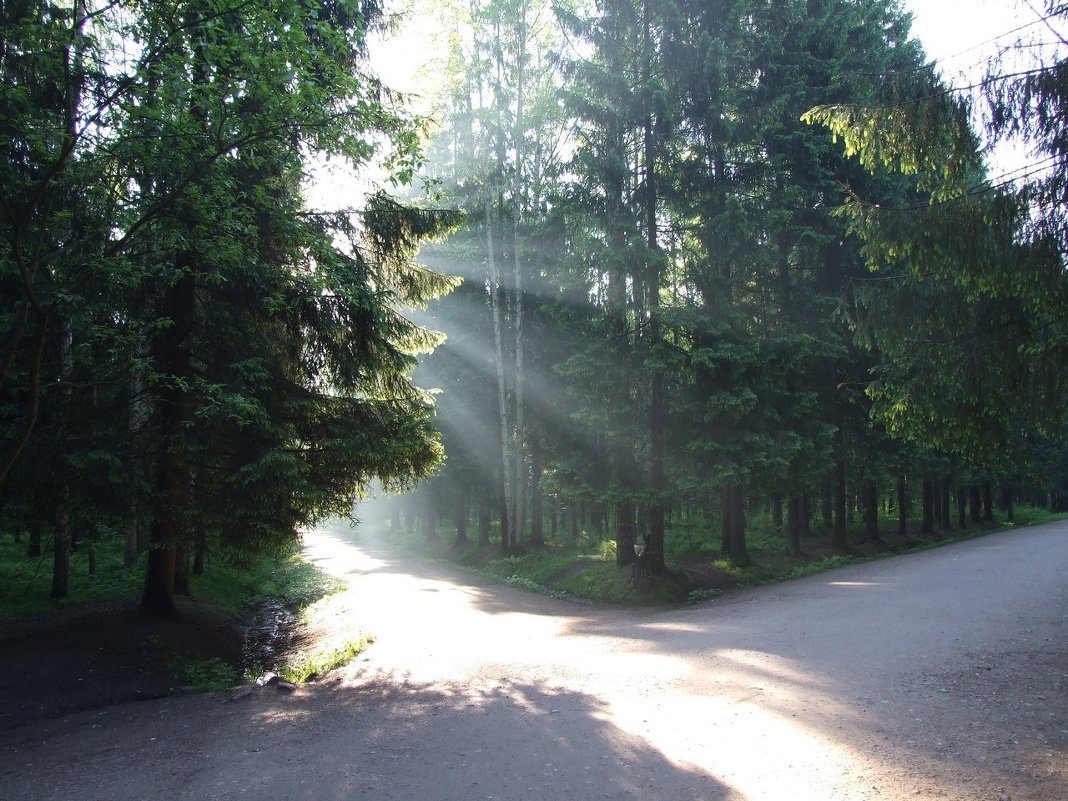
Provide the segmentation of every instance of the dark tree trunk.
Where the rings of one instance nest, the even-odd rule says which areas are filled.
[[[69,487],[65,475],[61,482],[55,509],[54,537],[53,546],[53,572],[50,598],[55,599],[64,599],[68,597],[69,591],[70,557]]]
[[[189,340],[194,324],[196,290],[192,255],[187,253],[177,261],[185,271],[170,290],[165,317],[172,321],[172,326],[161,333],[157,346],[157,364],[160,374],[174,376],[175,380],[165,383],[160,392],[160,408],[162,447],[157,466],[155,482],[156,511],[153,517],[149,558],[144,589],[140,606],[144,613],[154,616],[177,617],[177,610],[174,604],[176,549],[186,533],[188,513],[186,506],[189,477],[186,464],[184,440],[188,400],[183,387],[192,376]]]
[[[832,535],[832,548],[839,553],[848,552],[846,510],[847,505],[846,488],[846,466],[844,458],[839,456],[836,463],[834,502],[834,527]]]
[[[205,568],[207,544],[206,529],[202,526],[198,526],[195,536],[195,544],[192,569],[192,574],[196,576],[202,576]]]
[[[1004,513],[1008,522],[1013,522],[1013,488],[1011,484],[1006,482],[999,485],[999,498],[1001,511]]]
[[[129,518],[127,522],[124,546],[124,566],[131,567],[136,563],[139,553],[138,549],[139,543],[139,531],[141,527],[140,512],[140,504],[136,488],[131,488],[128,510]]]
[[[969,522],[978,524],[982,523],[981,493],[979,485],[973,484],[968,488],[969,500]]]
[[[417,502],[414,494],[408,494],[404,507],[404,514],[405,528],[408,534],[413,534],[416,532],[417,520]]]
[[[878,522],[878,492],[876,482],[872,479],[865,479],[862,484],[862,495],[861,499],[863,510],[863,516],[865,528],[865,541],[880,541]]]
[[[721,554],[730,554],[731,528],[731,489],[729,484],[723,487],[721,493],[722,518],[721,537]]]
[[[530,507],[531,517],[530,540],[532,547],[538,549],[543,548],[545,543],[544,532],[544,520],[543,497],[540,482],[542,471],[542,464],[540,443],[535,441],[530,450],[531,488],[531,498]]]
[[[508,507],[502,490],[497,493],[499,497],[500,521],[499,525],[500,543],[500,549],[503,556],[513,555],[510,548],[510,536]]]
[[[982,507],[982,519],[984,522],[993,523],[994,520],[991,481],[985,480],[981,483]]]
[[[905,476],[899,476],[897,483],[897,490],[896,494],[897,498],[898,528],[898,537],[905,537],[907,534],[907,486]]]
[[[635,546],[637,542],[637,535],[636,512],[634,504],[628,501],[619,501],[616,505],[614,517],[616,534],[616,554],[617,566],[621,567],[633,563],[636,558]]]
[[[467,544],[467,533],[469,490],[466,484],[464,484],[455,490],[454,522],[456,530],[456,535],[455,546],[462,546]]]
[[[951,488],[949,479],[939,482],[939,492],[940,528],[947,530],[952,529],[951,503]]]
[[[730,559],[732,564],[739,567],[744,567],[750,565],[750,558],[748,552],[746,540],[746,522],[744,510],[744,492],[742,486],[737,484],[731,484],[730,489]]]
[[[479,495],[478,518],[478,542],[480,547],[488,547],[490,544],[491,520],[491,510],[485,492]]]
[[[191,573],[191,548],[187,542],[184,542],[176,548],[175,562],[174,592],[188,597],[191,593],[190,577]]]
[[[437,520],[438,514],[432,493],[427,493],[424,502],[423,513],[424,511],[425,533],[427,539],[434,540],[438,539]]]
[[[833,527],[833,492],[828,486],[824,485],[824,489],[821,499],[821,518],[824,529]]]
[[[958,527],[962,530],[967,529],[967,523],[966,519],[967,515],[966,490],[962,485],[957,490],[956,496],[958,516]]]
[[[773,494],[771,498],[771,514],[773,524],[777,530],[781,530],[783,523],[783,509],[782,496],[779,494]]]
[[[42,525],[39,519],[34,518],[30,523],[29,536],[27,547],[27,556],[31,558],[41,557],[42,553]]]
[[[921,534],[934,534],[935,504],[935,482],[928,474],[923,480],[922,503],[922,517]]]
[[[796,495],[791,495],[787,501],[787,515],[786,532],[787,548],[790,555],[797,556],[802,554],[800,539],[802,526],[801,519],[803,512],[803,497]]]

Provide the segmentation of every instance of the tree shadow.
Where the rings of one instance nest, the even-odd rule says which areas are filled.
[[[551,799],[641,799],[645,801],[739,801],[743,797],[703,770],[671,761],[650,742],[613,726],[596,698],[537,684],[499,683],[480,689],[417,685],[386,676],[364,676],[358,685],[337,676],[289,695],[267,687],[239,701],[224,703],[222,695],[151,702],[80,715],[47,732],[27,730],[0,778],[5,797],[57,801],[75,797],[122,801],[157,796],[171,799],[256,799],[260,801],[354,801],[358,799],[547,801]],[[111,719],[97,736],[101,715]]]

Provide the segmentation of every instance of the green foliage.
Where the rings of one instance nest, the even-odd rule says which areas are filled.
[[[372,481],[398,487],[428,475],[443,458],[428,397],[410,382],[414,358],[442,340],[401,313],[456,285],[413,261],[419,242],[443,234],[460,221],[456,213],[404,205],[377,190],[357,208],[311,210],[302,188],[312,159],[329,155],[354,173],[383,160],[405,184],[419,163],[420,123],[394,103],[365,65],[367,34],[383,21],[378,3],[285,0],[223,7],[44,3],[40,14],[23,14],[18,5],[2,9],[5,50],[0,60],[0,125],[5,153],[0,162],[0,333],[5,344],[0,381],[0,485],[19,496],[18,523],[51,521],[55,507],[72,527],[125,527],[150,518],[156,553],[191,544],[200,530],[234,550],[271,550],[293,539],[298,526],[347,509]],[[150,558],[149,585],[164,596],[168,585]]]
[[[344,639],[340,642],[331,642],[323,646],[301,654],[296,661],[285,664],[279,668],[278,673],[284,680],[294,683],[303,683],[317,678],[338,667],[344,666],[366,649],[374,640],[373,635],[361,635]]]
[[[314,565],[303,559],[296,544],[290,543],[282,553],[262,553],[251,557],[246,554],[233,554],[233,558],[213,562],[204,575],[195,579],[194,590],[234,614],[243,615],[260,600],[269,598],[288,608],[303,609],[342,589],[344,585]]]
[[[0,616],[24,617],[58,607],[70,607],[92,602],[135,596],[140,589],[144,570],[143,562],[128,568],[123,565],[123,549],[121,540],[113,537],[105,537],[74,552],[71,560],[70,593],[67,599],[55,601],[50,598],[51,576],[49,542],[44,542],[44,554],[39,557],[27,557],[25,537],[18,545],[6,531],[0,538]],[[95,554],[96,576],[89,576],[90,547]]]
[[[703,601],[721,597],[725,592],[718,588],[699,588],[690,591],[687,596],[687,603],[691,604],[696,604]]]
[[[198,659],[188,658],[178,658],[171,665],[179,685],[179,689],[197,692],[226,690],[234,686],[237,678],[234,666],[219,657]]]
[[[1068,513],[1061,513],[1052,512],[1047,508],[1029,505],[1018,505],[1014,507],[1012,527],[1022,527],[1060,521],[1068,518]]]
[[[1064,53],[1058,48],[1023,33],[1018,43],[990,61],[985,79],[976,87],[952,87],[935,76],[934,67],[903,73],[885,81],[881,93],[864,101],[817,106],[803,118],[830,129],[867,170],[886,183],[887,172],[916,176],[897,197],[877,198],[854,186],[839,213],[863,243],[864,257],[877,278],[858,290],[853,315],[862,342],[886,356],[872,383],[873,411],[894,435],[931,445],[991,468],[1022,461],[1029,435],[1058,435],[1068,407],[1068,390],[1059,367],[1068,352],[1068,330],[1064,325],[1068,288],[1063,262],[1068,249],[1064,171]],[[1016,171],[1012,181],[988,175],[980,153],[1000,143],[1031,156],[1036,163]],[[1048,24],[1063,21],[1068,11],[1061,3],[1045,3]],[[982,117],[971,112],[975,104],[986,107]]]

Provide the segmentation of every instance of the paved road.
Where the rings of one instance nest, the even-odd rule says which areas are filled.
[[[675,611],[601,610],[542,598],[393,555],[373,541],[318,532],[308,537],[308,555],[351,581],[346,601],[378,636],[378,643],[351,667],[289,696],[268,688],[233,704],[216,695],[125,705],[0,734],[0,799],[262,799],[269,801],[380,799],[423,801],[641,799],[645,801],[935,799],[958,801],[1065,801],[1068,793],[1068,523],[1059,523],[840,570]]]

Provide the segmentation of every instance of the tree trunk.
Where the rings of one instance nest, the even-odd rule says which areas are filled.
[[[510,545],[510,518],[507,504],[503,495],[499,498],[500,508],[500,518],[499,523],[500,545],[501,553],[506,556],[511,555],[513,551]]]
[[[207,541],[205,528],[202,525],[197,527],[195,535],[195,544],[192,569],[192,574],[196,576],[201,576],[204,572],[206,559]]]
[[[993,523],[994,521],[991,482],[985,479],[981,484],[982,504],[982,519],[984,522]]]
[[[862,485],[862,502],[864,515],[865,533],[865,539],[869,541],[880,541],[878,522],[878,492],[876,482],[872,479],[865,479]]]
[[[746,538],[746,522],[744,510],[744,492],[742,486],[737,484],[730,484],[730,514],[731,520],[730,543],[730,559],[732,564],[738,567],[747,567],[751,561],[748,552]]]
[[[53,572],[50,598],[55,599],[66,599],[69,593],[70,554],[69,482],[65,475],[60,480],[59,494],[56,501],[53,548]],[[67,468],[61,468],[65,474]]]
[[[491,511],[486,492],[484,491],[479,495],[478,518],[478,543],[480,548],[484,548],[490,546],[491,516]]]
[[[958,486],[956,496],[958,516],[958,528],[964,531],[967,527],[966,518],[967,511],[966,504],[966,489],[962,486]]]
[[[820,504],[821,520],[824,528],[831,528],[833,525],[833,494],[829,487],[825,484],[823,490]]]
[[[461,547],[467,544],[467,528],[468,516],[469,490],[466,484],[455,488],[454,522],[456,530],[455,546]]]
[[[934,506],[935,502],[934,491],[934,480],[928,475],[923,479],[922,502],[922,517],[921,534],[933,534],[934,530]]]
[[[27,556],[31,558],[41,557],[42,553],[42,525],[39,519],[35,517],[30,523],[29,538],[27,546]]]
[[[536,549],[544,548],[544,520],[543,497],[540,485],[542,468],[540,443],[532,437],[530,452],[531,472],[531,519],[530,538],[531,546]]]
[[[127,509],[128,518],[126,524],[124,543],[124,556],[123,561],[125,567],[131,567],[136,563],[138,555],[139,533],[141,525],[140,514],[140,503],[136,487],[131,487],[129,501]]]
[[[525,510],[527,478],[525,445],[524,360],[523,328],[525,305],[522,260],[522,243],[520,231],[523,212],[524,180],[524,105],[526,50],[526,1],[521,0],[518,10],[516,32],[516,100],[512,136],[512,146],[515,152],[513,174],[512,209],[513,235],[513,264],[515,299],[515,351],[514,355],[515,379],[515,422],[513,456],[515,464],[515,491],[513,509],[512,537],[517,546],[523,539],[526,514]]]
[[[617,566],[622,567],[632,563],[636,560],[637,529],[635,504],[628,500],[623,500],[616,503],[615,509],[616,551]]]
[[[898,530],[898,536],[903,537],[907,536],[907,491],[906,478],[900,475],[897,482]]]
[[[783,511],[782,496],[779,494],[773,494],[771,497],[771,514],[772,522],[776,530],[781,530],[783,522]]]
[[[1008,522],[1013,522],[1013,486],[1006,482],[999,485],[999,490],[1000,508],[1005,515]]]
[[[726,484],[722,489],[721,494],[722,520],[721,535],[721,553],[725,555],[730,554],[731,531],[731,499],[730,484]]]
[[[665,569],[665,441],[664,437],[666,409],[664,368],[658,358],[651,372],[651,387],[649,421],[650,427],[650,471],[649,544],[653,550],[652,568],[654,573],[661,574]],[[661,256],[657,230],[658,193],[654,133],[654,118],[652,108],[647,108],[644,121],[643,144],[645,174],[644,203],[647,252],[647,279],[649,338],[653,350],[660,347],[661,330],[660,311]],[[643,0],[643,74],[647,86],[652,80],[652,25],[650,0]],[[737,507],[732,501],[732,516]],[[732,534],[732,548],[735,539]]]
[[[846,510],[847,505],[846,476],[846,464],[843,456],[839,455],[836,464],[834,495],[834,527],[832,535],[832,548],[839,553],[848,552]]]
[[[177,262],[183,274],[169,291],[165,317],[172,321],[171,327],[160,332],[156,360],[160,374],[174,376],[160,389],[161,451],[157,466],[155,484],[156,509],[151,529],[150,549],[145,583],[140,606],[144,613],[153,616],[177,617],[177,610],[174,603],[176,550],[187,532],[189,475],[185,455],[185,424],[187,417],[188,400],[184,387],[191,377],[191,359],[189,341],[194,325],[196,288],[193,254],[185,253]]]
[[[801,519],[803,512],[803,500],[801,496],[791,495],[787,501],[787,523],[786,527],[787,535],[787,551],[792,556],[798,556],[802,555],[800,540],[802,526]]]
[[[188,542],[183,542],[176,548],[175,561],[174,592],[188,597],[191,593],[190,577],[191,573],[191,549]]]
[[[951,488],[949,479],[944,479],[938,483],[939,495],[940,527],[945,530],[952,530],[951,501]]]
[[[510,429],[504,366],[503,327],[500,295],[502,291],[496,259],[492,230],[492,208],[488,192],[485,201],[485,216],[487,257],[490,273],[490,296],[494,331],[495,365],[501,448],[501,475],[502,491],[501,552],[506,555],[512,553],[509,522],[513,513],[512,464],[510,444],[513,435]]]
[[[969,498],[969,522],[979,524],[982,522],[981,496],[980,488],[978,484],[973,484],[968,488]]]
[[[142,550],[143,540],[143,516],[142,487],[146,471],[145,456],[142,446],[144,430],[150,419],[151,413],[146,396],[147,382],[142,361],[148,354],[147,349],[143,345],[137,349],[139,358],[135,360],[130,377],[130,397],[128,415],[128,429],[130,436],[130,444],[126,455],[127,468],[130,474],[128,516],[125,535],[124,564],[127,568],[133,566]]]
[[[68,597],[69,586],[71,537],[70,514],[70,467],[65,454],[61,453],[58,462],[58,496],[56,500],[51,599],[63,599]],[[60,365],[59,383],[61,388],[59,412],[58,417],[62,424],[68,421],[72,398],[73,360],[73,327],[69,317],[64,317],[61,322]]]

